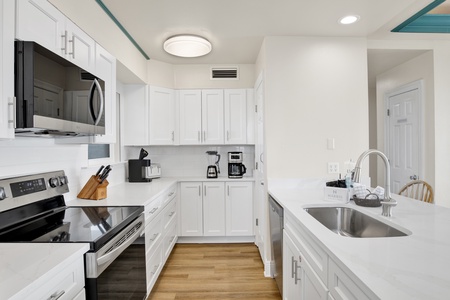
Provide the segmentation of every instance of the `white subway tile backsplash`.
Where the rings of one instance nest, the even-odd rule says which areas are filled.
[[[206,169],[208,165],[208,156],[205,151],[218,151],[221,156],[219,164],[221,175],[226,177],[228,173],[228,152],[239,151],[244,153],[244,164],[247,168],[247,174],[244,176],[252,176],[255,157],[255,150],[254,146],[226,146],[223,145],[219,146],[148,146],[142,147],[149,153],[148,157],[152,162],[161,164],[162,170],[162,176],[167,177],[202,177],[206,176]],[[125,147],[125,154],[126,159],[134,159],[138,158],[141,147],[132,146],[134,147]]]

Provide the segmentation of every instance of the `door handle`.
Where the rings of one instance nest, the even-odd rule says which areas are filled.
[[[412,180],[417,180],[418,178],[418,176],[416,175],[411,175],[410,178]]]

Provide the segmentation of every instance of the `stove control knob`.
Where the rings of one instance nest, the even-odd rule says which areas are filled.
[[[6,199],[6,193],[4,188],[2,187],[0,187],[0,201]]]
[[[68,181],[67,176],[59,176],[59,181],[61,186],[69,184],[68,183]]]
[[[54,188],[58,186],[59,186],[59,179],[57,177],[53,177],[49,179],[49,183],[50,187]]]

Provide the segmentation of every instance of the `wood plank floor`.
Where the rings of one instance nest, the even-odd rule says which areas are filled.
[[[274,279],[264,277],[263,265],[257,247],[253,244],[248,244],[177,244],[174,248],[153,289],[147,300],[207,299],[216,299],[225,300],[229,299],[264,300],[282,300]]]

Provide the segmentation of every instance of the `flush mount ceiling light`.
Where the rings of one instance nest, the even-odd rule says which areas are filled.
[[[360,18],[359,16],[355,15],[349,15],[344,17],[340,19],[339,18],[339,23],[345,25],[353,24],[353,23],[357,22]]]
[[[165,42],[163,46],[164,50],[170,54],[181,57],[197,57],[202,56],[208,54],[212,50],[212,46],[210,42],[202,37],[191,35],[179,35],[168,38]]]

